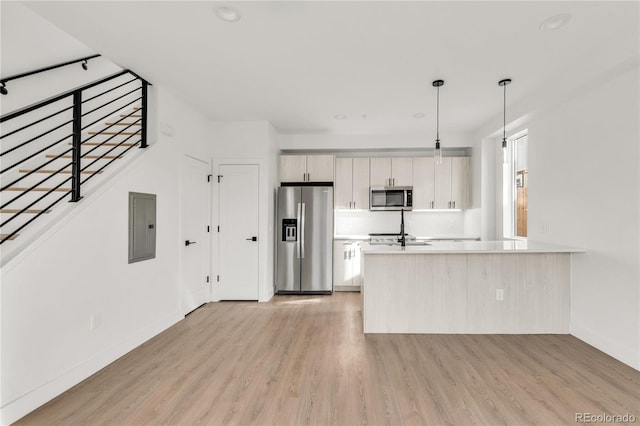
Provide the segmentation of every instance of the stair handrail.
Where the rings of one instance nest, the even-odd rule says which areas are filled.
[[[14,214],[0,224],[2,228],[23,213],[35,213],[31,208],[54,192],[61,191],[65,193],[42,210],[36,211],[36,215],[9,234],[1,234],[0,244],[13,238],[17,233],[70,194],[70,202],[77,202],[82,198],[81,185],[138,144],[140,148],[147,148],[147,90],[150,82],[131,71],[126,69],[100,79],[53,96],[46,99],[0,116],[1,124],[67,98],[71,97],[73,103],[54,113],[30,122],[17,129],[0,135],[1,140],[42,122],[59,114],[71,112],[70,120],[11,148],[0,152],[1,157],[43,137],[71,123],[72,131],[61,139],[25,157],[19,158],[17,162],[7,167],[3,166],[1,173],[5,173],[30,160],[34,157],[71,138],[71,148],[57,155],[46,157],[54,159],[48,161],[9,183],[3,182],[0,191],[17,190],[12,187],[33,173],[41,172],[52,173],[47,177],[30,187],[24,192],[6,202],[2,201],[1,210],[33,190],[46,191],[37,187],[71,166],[71,176],[47,191],[41,196],[22,209],[6,209]],[[124,115],[106,128],[108,129],[138,113],[133,123],[121,123],[128,126],[117,132],[109,132],[114,135],[100,143],[92,142],[88,145],[96,147],[82,154],[82,144],[93,138],[96,134],[82,141],[82,132],[108,117],[112,116],[125,108],[134,109],[128,115]],[[138,87],[122,95],[103,103],[87,112],[83,112],[81,105],[136,81],[140,81]],[[82,99],[83,92],[126,74],[133,75],[133,79],[104,91],[87,99]],[[139,96],[125,105],[121,105],[101,118],[85,125],[82,121],[84,117],[121,99],[126,102],[128,95]],[[58,170],[44,170],[46,166],[59,159],[70,157],[71,161]],[[82,181],[81,174],[88,172],[88,167],[103,159],[110,160]],[[87,155],[103,146],[114,146],[100,155]],[[95,160],[82,167],[81,160],[84,155]],[[108,142],[119,135],[130,135],[120,142]],[[138,131],[126,133],[126,130],[139,123],[140,127]],[[108,155],[120,147],[127,147],[115,155]],[[71,191],[60,187],[71,181]],[[135,143],[127,142],[134,136],[141,137]],[[130,105],[139,101],[139,109]]]
[[[75,91],[83,91],[101,84],[128,73],[139,79],[147,85],[152,87],[152,84],[131,70],[126,69],[112,74],[103,78],[69,90],[59,94],[11,112],[0,116],[0,123],[1,123],[53,103],[72,95]]]
[[[89,56],[45,67],[22,73],[3,78],[0,78],[0,86],[1,84],[0,93],[3,95],[7,95],[8,91],[5,86],[8,81],[14,80],[25,77],[48,71],[76,63],[83,62],[82,66],[84,70],[88,70],[88,60],[96,58],[102,56],[99,54],[95,54]]]

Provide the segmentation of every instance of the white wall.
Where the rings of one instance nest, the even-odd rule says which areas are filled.
[[[158,122],[172,122],[176,130],[173,138],[158,133],[157,140],[150,140],[150,147],[99,193],[88,195],[79,203],[72,216],[2,268],[1,306],[2,324],[2,424],[10,423],[106,365],[180,319],[179,250],[180,246],[179,223],[179,159],[186,150],[199,149],[204,138],[204,118],[161,88],[155,88]],[[157,247],[155,259],[132,264],[127,263],[128,191],[157,193]],[[93,331],[89,330],[90,315],[100,316],[100,327]]]
[[[433,135],[385,135],[347,134],[343,135],[335,134],[280,134],[280,149],[285,150],[333,150],[372,150],[379,149],[383,150],[406,149],[430,149],[434,147]],[[470,147],[474,144],[472,135],[463,133],[442,134],[442,149],[453,148],[461,148]]]
[[[603,54],[610,62],[603,62],[598,69],[585,68],[585,75],[575,76],[576,86],[569,86],[564,93],[552,93],[542,90],[516,104],[512,116],[517,117],[507,128],[509,135],[528,128],[528,163],[529,171],[528,240],[573,246],[585,249],[586,253],[572,255],[571,333],[577,337],[635,368],[640,369],[640,260],[639,155],[639,85],[640,77],[637,38],[630,38],[637,48],[630,57],[609,58],[612,51],[630,43],[628,39]],[[495,125],[490,123],[477,133],[482,149],[482,237],[502,234],[502,160]]]
[[[0,64],[0,74],[3,78],[98,53],[67,34],[18,2],[4,1],[0,3],[0,47],[2,52]],[[84,71],[78,63],[40,74],[7,82],[8,95],[0,97],[0,110],[2,114],[12,111],[93,81],[121,70],[122,69],[105,58],[101,57],[90,60],[88,70]]]
[[[571,299],[571,334],[640,370],[640,299],[639,244],[640,240],[639,173],[639,90],[640,72],[637,64],[616,72],[601,82],[529,123],[529,239],[581,247],[588,251],[584,254],[573,255]]]
[[[220,164],[258,164],[260,171],[260,197],[259,202],[260,216],[258,241],[262,242],[259,247],[259,301],[267,301],[273,296],[274,268],[273,262],[274,230],[275,189],[278,183],[277,156],[278,135],[274,128],[266,121],[257,122],[209,122],[207,129],[207,135],[212,147],[214,174],[216,174]],[[214,234],[212,259],[217,259],[217,234]],[[217,188],[214,184],[213,195],[214,204],[217,203],[218,195]],[[213,299],[218,301],[215,281],[213,287]],[[217,224],[217,209],[213,210],[213,223]],[[213,275],[217,275],[217,266],[214,260],[213,269]]]

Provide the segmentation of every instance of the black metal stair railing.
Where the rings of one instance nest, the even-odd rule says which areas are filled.
[[[147,92],[148,82],[129,70],[124,70],[110,76],[0,117],[0,243],[14,239],[23,229],[44,214],[49,213],[52,207],[66,198],[71,202],[78,202],[82,197],[82,189],[84,184],[134,147],[144,148],[148,147],[146,126],[148,113]],[[39,174],[47,175],[42,179],[36,179]]]

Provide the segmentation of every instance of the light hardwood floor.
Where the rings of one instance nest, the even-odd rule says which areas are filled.
[[[174,326],[19,421],[19,425],[90,425],[101,424],[134,425],[156,424],[171,425],[212,424],[263,425],[371,425],[575,424],[575,413],[634,414],[640,423],[640,373],[569,335],[363,335],[359,293],[339,293],[332,296],[277,296],[268,303],[214,303],[205,305]]]

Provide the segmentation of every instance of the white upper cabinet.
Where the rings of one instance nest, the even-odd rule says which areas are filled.
[[[433,209],[435,204],[434,191],[435,187],[434,180],[435,176],[434,163],[434,157],[417,157],[413,159],[413,209]]]
[[[370,159],[370,186],[390,186],[391,178],[391,158],[379,158],[375,157]]]
[[[351,208],[353,199],[352,186],[353,165],[352,158],[335,158],[335,174],[334,197],[334,208],[339,209],[347,209]]]
[[[358,209],[369,209],[369,200],[370,184],[369,179],[370,169],[369,158],[353,158],[353,208]]]
[[[334,190],[335,198],[334,206],[338,209],[368,209],[369,189],[369,158],[336,158],[335,163],[335,186]]]
[[[470,157],[445,157],[441,164],[435,164],[435,178],[434,197],[436,209],[464,209],[469,207],[470,168]]]
[[[334,155],[307,155],[307,174],[308,182],[334,182]]]
[[[411,186],[413,177],[412,173],[413,163],[412,158],[408,157],[395,157],[391,158],[370,158],[370,186]]]
[[[413,158],[409,157],[395,157],[391,159],[392,161],[391,166],[392,176],[391,174],[392,182],[392,186],[413,186]]]
[[[435,180],[434,197],[435,203],[434,208],[439,209],[446,209],[451,208],[451,181],[452,157],[443,157],[441,164],[434,164],[435,172]]]
[[[280,158],[280,182],[302,182],[306,181],[306,155],[282,155]]]
[[[334,178],[334,155],[280,155],[280,182],[333,182]]]
[[[469,208],[471,203],[470,198],[470,157],[452,157],[452,168],[451,183],[452,187],[451,194],[452,208],[461,209]]]

